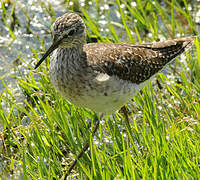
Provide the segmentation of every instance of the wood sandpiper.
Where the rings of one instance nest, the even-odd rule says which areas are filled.
[[[170,62],[176,57],[192,46],[193,42],[193,38],[191,37],[160,42],[149,44],[135,45],[127,43],[92,43],[86,44],[86,29],[85,24],[81,17],[74,13],[67,13],[57,19],[53,25],[53,43],[40,60],[35,67],[35,69],[53,52],[50,61],[50,70],[49,70],[51,82],[58,91],[72,103],[79,106],[91,109],[97,112],[103,113],[107,112],[112,113],[118,110],[134,96],[152,79],[154,75],[160,71]],[[62,178],[66,179],[78,161],[89,146],[89,141],[87,141],[81,152],[70,166],[67,173]],[[93,134],[97,131],[99,124],[98,120],[92,134]]]
[[[86,44],[86,29],[85,24],[81,17],[74,13],[67,13],[57,19],[53,25],[53,43],[35,67],[35,69],[53,52],[50,61],[50,70],[49,70],[51,82],[58,91],[72,103],[79,106],[91,109],[97,112],[106,113],[104,112],[112,113],[121,108],[125,104],[134,96],[151,80],[153,76],[161,70],[173,59],[192,46],[193,42],[193,38],[191,37],[165,41],[148,44],[135,45],[127,43],[92,43]]]

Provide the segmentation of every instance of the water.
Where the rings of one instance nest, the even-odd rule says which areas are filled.
[[[50,10],[50,7],[52,7],[57,17],[65,13],[69,9],[73,8],[79,10],[82,8],[87,9],[89,13],[92,20],[95,20],[96,23],[101,26],[100,31],[101,35],[105,35],[110,33],[107,25],[109,20],[111,23],[116,24],[116,30],[119,35],[121,41],[127,41],[127,36],[125,30],[123,26],[120,27],[120,23],[121,18],[115,1],[105,1],[100,2],[99,7],[99,11],[96,10],[96,5],[94,1],[89,1],[81,0],[77,6],[76,1],[71,1],[68,3],[61,3],[60,1],[56,0],[41,1],[35,0],[19,0],[14,4],[5,4],[6,14],[4,13],[2,0],[0,3],[0,16],[1,14],[0,23],[0,79],[3,79],[6,83],[12,83],[13,81],[9,74],[11,72],[15,74],[15,69],[16,65],[23,69],[22,71],[26,70],[26,67],[20,66],[19,57],[25,62],[31,64],[33,67],[37,59],[33,58],[32,50],[36,49],[38,53],[44,48],[40,47],[42,39],[45,41],[45,47],[48,47],[51,41],[50,28],[52,23],[51,18],[45,9],[45,8]],[[189,10],[191,10],[192,14],[195,18],[196,23],[200,23],[200,12],[198,7],[199,3],[195,1],[198,6],[189,6]],[[133,30],[132,34],[136,37],[134,30],[134,24],[138,22],[134,20],[131,25]],[[125,14],[128,12],[124,4],[121,4],[121,8],[123,9]],[[12,38],[8,27],[11,27],[13,34],[16,38]],[[15,7],[14,15],[10,17],[12,9],[14,5]],[[7,24],[7,27],[3,21],[3,16],[5,16],[4,20]],[[0,83],[0,89],[4,88],[3,87],[2,83]],[[149,32],[148,36],[150,37],[153,35]],[[163,24],[159,22],[161,29]],[[130,4],[134,7],[135,5],[134,3]],[[110,14],[107,13],[108,9]],[[199,26],[196,27],[199,29]]]
[[[16,1],[15,14],[14,16],[10,16],[13,7],[15,2],[14,0],[12,4],[5,4],[6,14],[3,8],[3,0],[0,3],[0,79],[4,81],[7,86],[17,93],[18,89],[16,86],[15,79],[10,76],[11,73],[17,76],[19,68],[21,74],[26,74],[27,68],[26,63],[29,64],[33,67],[37,60],[33,56],[33,50],[37,50],[39,58],[41,57],[40,52],[44,49],[41,46],[41,41],[45,41],[45,47],[47,48],[51,42],[50,28],[52,23],[51,18],[48,12],[51,11],[50,7],[52,7],[55,12],[56,17],[60,16],[73,7],[78,10],[79,8],[75,1],[71,1],[68,3],[63,3],[59,0],[45,0],[41,1],[37,0],[20,0]],[[95,7],[96,7],[95,1],[90,1],[80,0],[78,5],[88,11],[92,20],[95,20],[96,24],[101,26],[100,31],[100,35],[106,35],[110,33],[107,25],[109,21],[116,25],[116,29],[120,41],[124,41],[128,40],[126,32],[124,28],[121,24],[121,19],[120,14],[117,8],[115,1],[101,1],[99,7],[100,5],[98,12]],[[189,8],[192,12],[192,16],[195,17],[194,19],[197,24],[197,30],[199,31],[200,26],[198,25],[200,22],[200,13],[198,1],[194,1],[193,5]],[[136,37],[134,26],[137,21],[133,20],[129,26],[133,28],[131,34]],[[127,12],[126,7],[122,3],[121,7],[124,11],[125,15]],[[4,90],[3,82],[0,82],[0,91]],[[151,39],[152,34],[147,31],[147,36]],[[8,27],[12,27],[13,34],[12,36]],[[158,20],[160,23],[160,28],[164,27],[161,21],[160,22],[158,16]],[[2,165],[0,162],[0,173],[1,171]],[[133,2],[131,6],[136,6]],[[25,63],[21,62],[20,59],[24,61]],[[107,13],[109,9],[110,14]],[[16,23],[11,23],[14,21]],[[142,36],[145,35],[141,33]],[[158,37],[161,39],[163,37]],[[1,123],[0,128],[2,128]]]
[[[47,47],[51,39],[49,34],[50,30],[49,28],[51,25],[50,17],[46,14],[42,8],[41,2],[36,0],[31,0],[27,1],[25,0],[21,0],[16,2],[15,15],[11,17],[10,16],[14,4],[6,4],[5,6],[7,15],[5,16],[4,20],[7,24],[7,27],[3,21],[4,12],[3,9],[3,2],[0,3],[0,12],[1,16],[0,27],[0,71],[0,78],[4,80],[6,84],[11,83],[14,81],[9,74],[16,74],[15,67],[17,66],[24,71],[26,68],[19,60],[20,57],[23,61],[32,65],[36,62],[36,59],[33,57],[32,50],[36,49],[38,53],[43,48],[39,46],[41,43],[40,41],[44,39],[45,43]],[[64,8],[61,9],[62,6],[57,5],[59,1],[45,1],[44,6],[48,6],[48,3],[50,3],[56,7],[56,14],[58,15],[64,13]],[[10,37],[12,36],[9,31],[8,27],[12,27],[13,35],[16,38]],[[3,84],[0,82],[0,89],[3,89]],[[15,25],[12,25],[13,20],[15,23]],[[18,65],[22,64],[22,66]]]

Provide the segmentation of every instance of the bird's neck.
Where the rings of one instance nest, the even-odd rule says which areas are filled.
[[[74,57],[75,56],[80,57],[83,52],[83,45],[73,45],[73,46],[61,48],[58,48],[58,52],[66,54],[68,56],[70,56],[70,59]]]
[[[84,60],[84,58],[82,58],[84,53],[83,48],[83,47],[79,45],[78,47],[74,46],[65,48],[57,48],[56,53],[55,51],[55,56],[53,56],[53,61],[57,61],[57,64],[61,64],[62,66],[62,64],[66,66],[75,66],[79,67],[77,66],[83,67],[79,65],[85,63]]]

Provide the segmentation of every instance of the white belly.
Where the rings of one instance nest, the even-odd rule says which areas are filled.
[[[134,96],[138,93],[138,91],[142,89],[147,83],[142,83],[139,85],[128,81],[122,80],[115,76],[109,76],[106,74],[100,73],[95,77],[91,77],[86,80],[80,81],[76,81],[78,82],[72,81],[73,82],[67,81],[68,85],[63,86],[57,82],[52,78],[51,79],[51,80],[55,87],[63,96],[73,104],[74,104],[81,107],[88,108],[95,111],[96,112],[105,112],[112,113],[118,110],[125,104]]]
[[[125,104],[143,88],[148,82],[148,81],[139,84],[133,83],[129,81],[119,79],[117,76],[111,76],[94,70],[88,66],[83,64],[83,59],[78,59],[70,57],[71,53],[61,52],[65,50],[58,50],[60,51],[55,50],[54,54],[51,59],[50,64],[50,68],[49,72],[51,81],[55,88],[68,100],[73,104],[99,112],[105,112],[112,113],[118,110]]]

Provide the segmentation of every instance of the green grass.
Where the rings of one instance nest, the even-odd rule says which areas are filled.
[[[176,62],[168,68],[171,76],[166,76],[161,73],[154,78],[158,81],[151,83],[146,87],[127,105],[130,127],[125,122],[125,117],[120,112],[105,117],[105,121],[100,124],[99,130],[94,137],[88,126],[89,121],[93,122],[97,115],[93,112],[73,105],[57,93],[50,82],[48,73],[49,63],[49,57],[36,72],[26,60],[18,57],[23,64],[27,64],[27,75],[9,75],[15,78],[16,82],[22,93],[20,97],[9,88],[9,83],[2,78],[3,89],[0,95],[0,119],[3,129],[0,134],[1,142],[0,146],[1,162],[6,164],[0,172],[1,177],[8,178],[13,173],[21,179],[60,179],[82,149],[85,140],[90,141],[90,150],[86,152],[80,160],[70,176],[80,179],[116,179],[200,179],[200,77],[200,53],[198,37],[196,38],[193,50],[185,53],[186,61],[176,57]],[[164,7],[157,2],[137,0],[137,7],[130,6],[132,1],[118,1],[111,1],[111,6],[115,5],[115,10],[120,14],[121,22],[115,22],[110,17],[110,10],[103,10],[104,15],[108,16],[107,31],[100,33],[101,27],[90,14],[88,8],[82,8],[74,4],[70,10],[80,10],[85,17],[87,27],[88,43],[94,38],[99,42],[118,42],[122,39],[133,43],[145,41],[149,42],[154,40],[174,38],[176,34],[183,36],[195,34],[196,30],[194,19],[188,9],[189,4],[185,1],[182,8],[176,1],[167,2]],[[52,17],[52,23],[55,19],[55,13],[52,5],[39,4],[46,15]],[[8,10],[2,6],[3,22],[8,29],[11,38],[16,38],[6,19],[10,16],[6,16]],[[96,0],[96,12],[98,16],[104,3]],[[32,56],[38,60],[40,56],[36,50],[32,49]],[[37,35],[38,40],[44,49],[45,39]],[[11,14],[15,11],[16,4],[11,4]],[[127,13],[122,8],[121,3],[125,5]],[[24,9],[23,13],[28,17],[28,12]],[[31,31],[31,27],[27,25],[27,29]],[[70,1],[65,1],[66,6]]]

